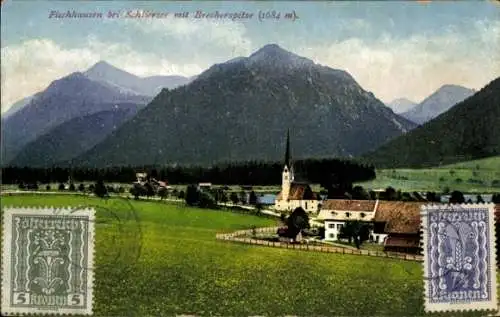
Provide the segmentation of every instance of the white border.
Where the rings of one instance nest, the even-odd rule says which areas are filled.
[[[498,309],[497,288],[496,242],[495,227],[496,220],[495,213],[495,204],[440,204],[426,205],[421,207],[421,219],[423,250],[423,262],[424,292],[424,306],[425,312],[451,312],[456,311],[489,310],[495,311]],[[491,295],[491,301],[472,301],[468,303],[429,303],[428,299],[429,287],[430,285],[428,276],[429,262],[427,249],[428,247],[428,238],[427,215],[431,212],[435,212],[441,210],[451,210],[459,212],[473,208],[487,208],[490,216],[488,226],[490,241],[489,240],[490,248],[490,261],[489,266],[491,274],[490,287],[489,291]]]
[[[94,222],[95,224],[95,208],[90,208],[68,207],[64,208],[48,207],[4,207],[3,212],[2,258],[1,309],[1,315],[22,314],[39,314],[43,315],[47,314],[54,315],[69,314],[92,315],[93,311],[93,295],[94,273],[94,255],[95,233]],[[88,230],[88,264],[86,272],[87,276],[87,309],[82,309],[76,308],[45,309],[12,307],[10,302],[11,284],[11,249],[12,235],[11,231],[13,216],[18,214],[31,215],[35,216],[46,215],[81,216],[88,217],[89,221]]]

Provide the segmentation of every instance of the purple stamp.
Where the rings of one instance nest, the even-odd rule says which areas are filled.
[[[495,217],[493,204],[463,204],[461,205],[430,205],[422,207],[421,214],[424,252],[425,312],[442,311],[489,310],[496,310],[497,306]]]

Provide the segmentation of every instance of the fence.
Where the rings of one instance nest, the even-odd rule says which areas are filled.
[[[312,251],[328,253],[337,253],[369,256],[400,259],[411,261],[423,261],[423,256],[419,255],[404,254],[365,250],[359,250],[339,247],[319,246],[304,244],[292,244],[280,242],[275,242],[244,237],[245,236],[255,233],[276,233],[279,227],[267,227],[265,228],[259,228],[247,230],[242,230],[230,233],[220,234],[216,234],[216,239],[226,241],[257,245],[272,247],[299,250]]]

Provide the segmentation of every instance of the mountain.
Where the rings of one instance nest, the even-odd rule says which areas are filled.
[[[405,98],[400,98],[394,100],[387,104],[387,106],[393,110],[394,112],[398,114],[403,113],[413,108],[418,104]]]
[[[364,159],[380,168],[419,167],[435,166],[476,159],[491,156],[500,155],[500,76],[474,95],[459,103],[445,113],[404,135],[389,142],[375,151],[364,156]]]
[[[460,86],[454,85],[444,85],[416,106],[408,111],[401,113],[402,116],[418,124],[422,124],[430,120],[447,111],[456,104],[464,100],[474,94],[474,90]]]
[[[164,88],[172,89],[188,83],[193,79],[180,76],[154,76],[141,78],[115,67],[104,61],[100,61],[83,73],[84,75],[91,79],[117,88],[123,92],[140,95],[151,96],[155,96]]]
[[[135,115],[139,109],[136,104],[130,103],[123,103],[119,104],[110,104],[108,110],[98,112],[93,114],[75,118],[65,122],[52,129],[48,132],[26,145],[20,152],[12,162],[18,166],[43,167],[49,167],[61,161],[70,160],[90,149],[106,138],[109,134]]]
[[[30,103],[8,117],[2,119],[2,165],[8,164],[25,145],[59,125],[65,122],[75,118],[107,110],[111,110],[114,104],[123,103],[133,103],[140,107],[144,106],[153,98],[131,94],[127,94],[116,89],[91,80],[81,73],[77,72],[52,82],[47,89],[37,95]]]
[[[25,106],[30,103],[33,98],[37,95],[33,95],[22,99],[16,102],[7,110],[3,113],[2,114],[2,118],[4,118],[4,119],[10,116],[21,109]]]
[[[290,128],[295,158],[340,156],[349,157],[368,151],[412,129],[416,125],[396,115],[372,94],[362,89],[347,72],[323,66],[289,52],[276,45],[266,45],[251,56],[212,66],[189,84],[172,90],[163,90],[150,104],[101,143],[74,161],[73,165],[90,166],[111,166],[179,163],[188,164],[211,164],[219,162],[251,160],[282,160],[285,131]]]

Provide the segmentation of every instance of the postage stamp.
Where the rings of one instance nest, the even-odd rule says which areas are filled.
[[[424,250],[424,278],[425,288],[424,303],[426,312],[445,311],[490,310],[496,310],[498,306],[497,300],[495,223],[494,204],[462,204],[460,205],[431,205],[423,206],[421,210],[422,233]]]
[[[18,208],[6,207],[3,211],[2,278],[2,296],[1,309],[2,315],[14,315],[26,313],[59,314],[92,314],[93,296],[93,288],[94,228],[95,210],[91,208],[78,209],[64,208]]]

